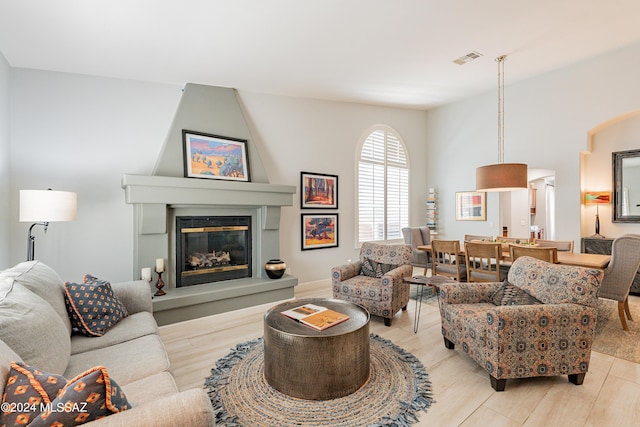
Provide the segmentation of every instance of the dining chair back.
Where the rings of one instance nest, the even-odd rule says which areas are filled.
[[[527,237],[517,238],[519,237],[501,237],[497,236],[495,241],[500,241],[508,244],[512,244],[529,243],[530,239]]]
[[[545,261],[551,263],[558,263],[557,251],[557,247],[544,247],[524,246],[509,244],[510,253],[510,257],[512,262],[518,258],[524,256],[528,256]]]
[[[574,240],[566,241],[556,240],[552,240],[536,239],[535,242],[539,247],[556,247],[558,251],[563,251],[574,252]]]
[[[418,227],[410,227],[402,228],[404,243],[411,247],[411,263],[412,267],[419,267],[424,269],[423,275],[427,276],[427,271],[431,266],[429,259],[428,252],[418,249],[417,246],[429,245],[431,242],[431,234],[430,229],[426,226],[422,226]]]
[[[502,245],[499,243],[485,243],[465,242],[465,247],[467,278],[468,282],[497,282],[504,281],[508,272],[500,269],[500,261],[502,257]]]
[[[486,241],[492,241],[494,240],[492,236],[485,236],[479,235],[465,234],[464,237],[464,242]]]
[[[629,291],[637,271],[640,266],[640,235],[634,234],[627,234],[615,239],[612,244],[611,259],[608,265],[604,271],[604,276],[597,297],[609,299],[618,301],[618,311],[621,323],[624,330],[629,330],[626,319],[633,320],[629,309],[628,300]]]
[[[446,240],[432,239],[431,243],[432,253],[432,272],[434,276],[439,275],[449,277],[460,282],[466,280],[467,275],[465,263],[460,261],[460,242],[457,240]]]

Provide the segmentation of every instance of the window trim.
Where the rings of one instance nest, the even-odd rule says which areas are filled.
[[[384,244],[400,243],[404,241],[402,237],[389,239],[387,235],[387,203],[388,199],[387,194],[387,172],[388,165],[386,155],[386,133],[391,133],[396,137],[405,153],[407,176],[407,227],[410,220],[411,205],[410,201],[411,189],[411,161],[407,147],[400,133],[391,126],[383,124],[376,124],[365,130],[360,139],[356,149],[355,166],[354,165],[355,177],[354,184],[356,205],[354,222],[355,247],[360,248],[362,243],[360,240],[360,190],[359,186],[360,175],[359,164],[361,159],[363,147],[370,135],[377,131],[385,132],[385,150],[384,173],[385,188],[384,199],[384,231],[385,239],[376,242]]]

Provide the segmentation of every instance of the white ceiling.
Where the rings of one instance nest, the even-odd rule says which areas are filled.
[[[506,84],[562,67],[581,60],[640,41],[640,0],[154,0],[0,0],[0,50],[11,66],[176,84],[195,83],[229,87],[254,92],[425,109],[490,90],[497,86],[496,56],[508,54],[505,66]],[[472,51],[484,54],[481,58],[464,66],[454,65],[453,60]]]

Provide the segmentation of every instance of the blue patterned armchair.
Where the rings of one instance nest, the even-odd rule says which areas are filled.
[[[497,391],[504,391],[507,379],[567,375],[572,383],[578,385],[582,384],[589,365],[592,344],[595,334],[598,301],[597,294],[603,275],[602,270],[597,270],[549,263],[526,256],[516,259],[508,273],[508,282],[466,283],[444,284],[440,286],[439,302],[445,346],[451,350],[457,345],[489,373],[492,387]]]
[[[401,309],[406,309],[409,298],[410,285],[403,282],[404,278],[412,275],[411,256],[411,247],[407,245],[390,245],[365,242],[361,246],[359,261],[332,268],[331,273],[334,298],[349,301],[363,306],[373,315],[383,317],[386,326],[390,326],[392,318]]]

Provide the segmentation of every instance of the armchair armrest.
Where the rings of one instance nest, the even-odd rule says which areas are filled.
[[[402,282],[403,277],[412,276],[413,269],[410,264],[405,264],[399,266],[383,275],[382,278],[384,281],[384,278],[388,278],[389,281],[394,282]]]
[[[125,306],[130,314],[145,311],[152,312],[153,308],[150,288],[148,283],[143,280],[134,281],[117,283],[112,283],[111,286],[114,293]]]
[[[355,262],[346,264],[332,268],[331,272],[332,282],[337,283],[347,280],[358,275],[360,272],[362,264],[360,260]]]
[[[204,389],[190,389],[182,392],[140,405],[132,408],[94,421],[89,424],[102,427],[118,427],[122,426],[137,427],[146,427],[150,425],[157,427],[173,427],[182,425],[189,426],[215,426],[215,416],[212,405]]]
[[[491,302],[491,296],[502,286],[502,282],[478,282],[466,283],[462,282],[460,283],[444,283],[439,286],[439,299],[440,305],[447,304],[467,304]]]

